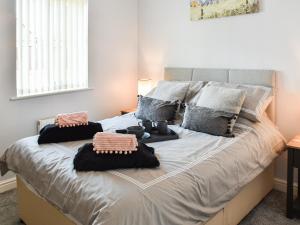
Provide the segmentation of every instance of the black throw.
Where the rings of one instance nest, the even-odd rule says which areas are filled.
[[[93,149],[93,144],[86,144],[77,150],[78,152],[74,159],[74,169],[78,171],[104,171],[118,169],[141,168],[154,168],[159,166],[160,164],[154,153],[154,149],[144,144],[139,143],[138,150],[132,153],[127,155],[123,154],[97,154]]]
[[[40,131],[40,135],[38,139],[38,144],[55,143],[84,140],[91,139],[92,139],[94,135],[98,132],[104,132],[100,123],[96,123],[90,122],[87,125],[72,127],[59,128],[59,127],[53,124],[47,125]]]

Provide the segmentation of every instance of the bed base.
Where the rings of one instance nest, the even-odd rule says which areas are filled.
[[[243,218],[247,216],[251,210],[257,206],[265,197],[268,193],[272,191],[274,186],[274,164],[272,164],[253,180],[243,188],[241,192],[237,195],[229,202],[227,204],[224,208],[204,225],[237,225],[241,222]]]
[[[234,198],[218,213],[209,220],[205,225],[236,225],[260,202],[273,188],[273,164],[272,164],[251,182],[245,186],[239,194]],[[75,225],[75,223],[51,204],[43,199],[35,193],[30,190],[17,175],[17,192],[18,210],[19,218],[27,225]]]

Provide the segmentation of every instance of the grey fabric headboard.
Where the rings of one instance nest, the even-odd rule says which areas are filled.
[[[165,69],[164,80],[191,81],[214,81],[243,84],[258,85],[269,87],[273,89],[274,96],[275,96],[273,101],[270,105],[267,111],[268,115],[273,122],[276,123],[276,103],[277,81],[277,76],[275,71],[271,70],[252,70],[230,69],[213,69],[191,68],[182,68],[170,67]]]

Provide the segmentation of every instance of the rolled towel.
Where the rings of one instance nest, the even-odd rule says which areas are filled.
[[[88,116],[87,112],[77,112],[77,113],[59,114],[56,116],[55,120],[55,124],[61,128],[68,127],[73,127],[77,126],[88,125]]]
[[[103,132],[99,132],[94,135],[93,142],[93,150],[98,154],[130,154],[135,151],[137,151],[137,148],[138,144],[137,139],[135,135],[127,134],[122,134]]]

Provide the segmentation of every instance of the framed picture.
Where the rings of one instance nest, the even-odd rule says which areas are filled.
[[[191,20],[194,21],[206,19],[225,17],[232,16],[254,13],[260,12],[259,11],[259,0],[190,0],[191,16]]]

